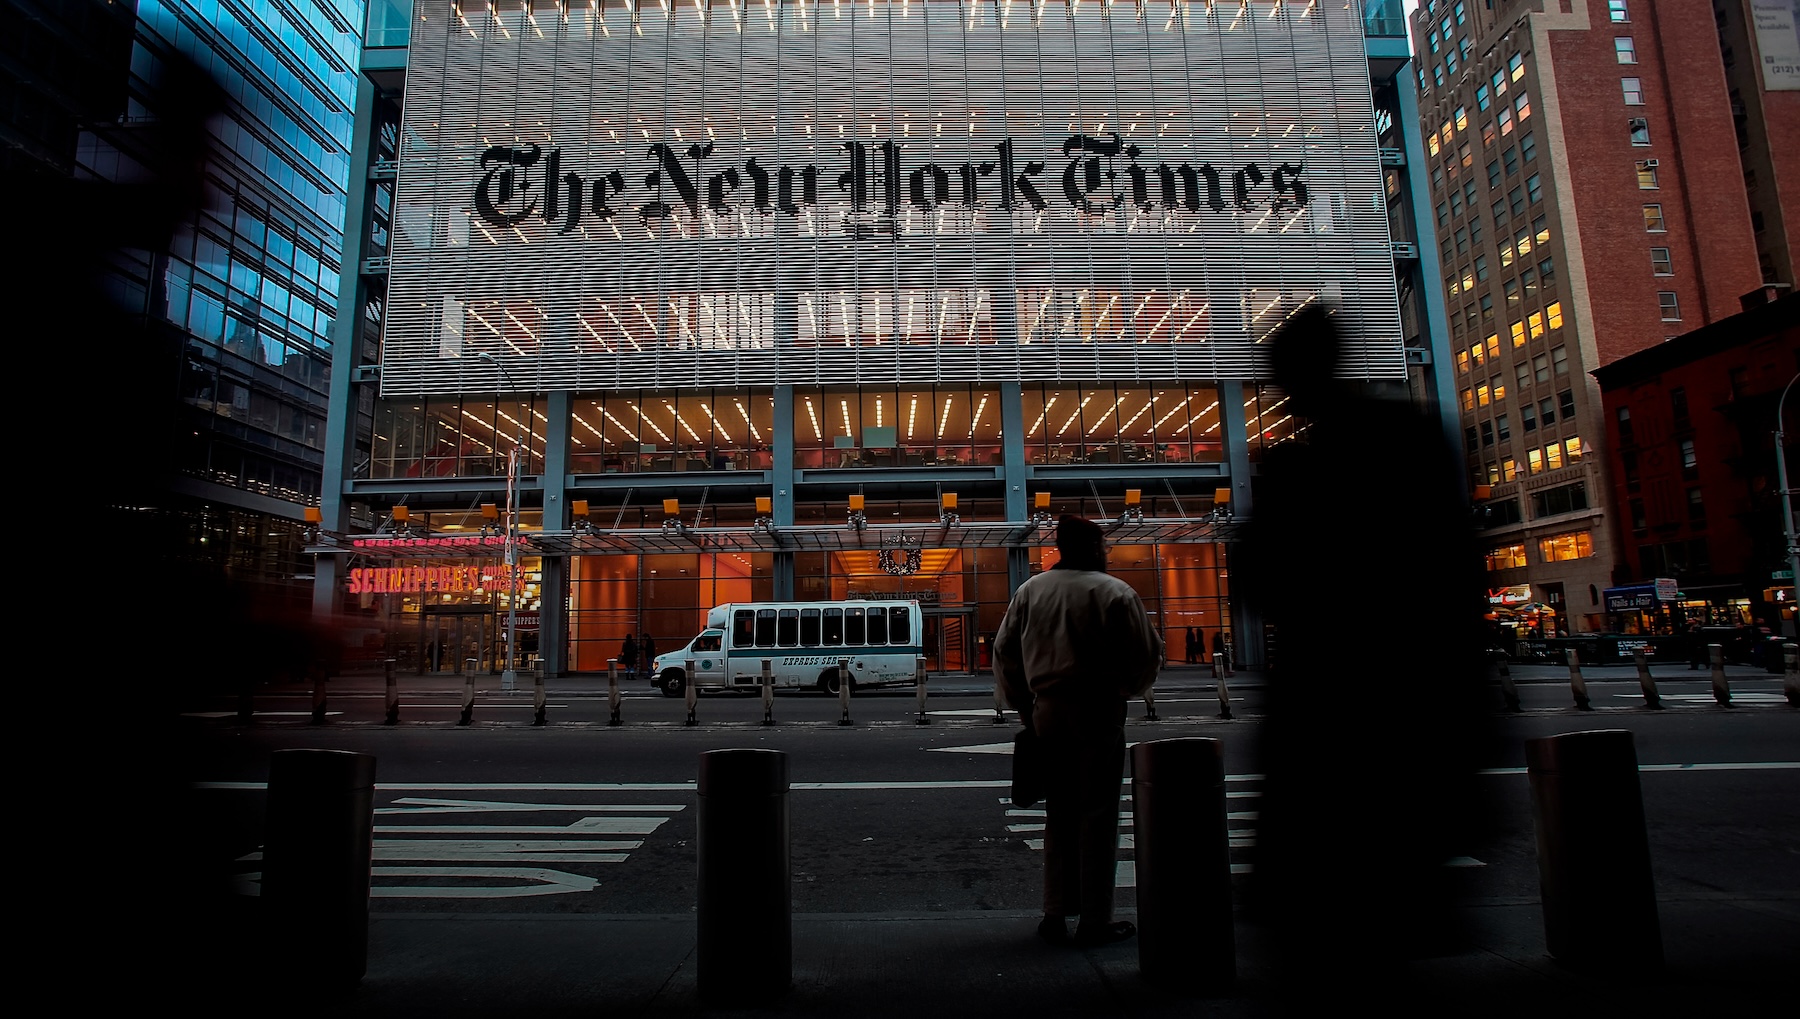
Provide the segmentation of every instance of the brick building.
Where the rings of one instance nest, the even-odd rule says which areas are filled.
[[[1594,371],[1607,424],[1607,465],[1612,478],[1610,504],[1619,507],[1620,557],[1614,590],[1629,589],[1666,577],[1678,581],[1681,597],[1646,611],[1626,610],[1615,621],[1620,630],[1658,630],[1698,618],[1707,625],[1739,625],[1761,619],[1794,634],[1793,585],[1782,573],[1789,570],[1774,444],[1779,402],[1800,374],[1800,295],[1789,295],[1617,360]],[[1785,433],[1790,472],[1793,468],[1794,432]]]
[[[1748,180],[1759,181],[1754,200],[1777,208],[1788,153],[1769,153],[1767,140],[1790,113],[1792,93],[1769,92],[1727,60],[1733,24],[1745,39],[1746,3],[1648,2],[1644,0],[1432,0],[1412,15],[1423,133],[1428,134],[1432,203],[1471,483],[1488,486],[1490,586],[1517,601],[1555,611],[1532,622],[1578,633],[1611,627],[1602,594],[1621,568],[1636,569],[1617,537],[1602,446],[1606,425],[1593,369],[1738,314],[1743,296],[1792,273],[1788,223],[1768,212],[1753,220]],[[1759,240],[1784,252],[1759,260]]]

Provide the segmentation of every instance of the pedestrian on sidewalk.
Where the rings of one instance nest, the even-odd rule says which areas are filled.
[[[657,682],[655,661],[656,653],[656,645],[650,634],[646,632],[642,637],[641,644],[641,652],[644,663],[644,669],[653,682]]]
[[[1200,638],[1195,627],[1189,626],[1186,631],[1185,638],[1185,661],[1189,664],[1195,664],[1198,658],[1200,645]]]
[[[1225,630],[1221,628],[1215,632],[1212,639],[1213,671],[1216,678],[1231,677],[1233,673],[1231,644]]]
[[[628,633],[623,641],[618,658],[620,664],[624,669],[628,680],[635,680],[639,650],[634,634]]]
[[[1164,643],[1133,588],[1106,573],[1106,543],[1101,527],[1088,519],[1065,515],[1055,530],[1060,562],[1025,582],[1015,593],[995,637],[993,659],[1006,701],[1019,712],[1022,723],[1036,734],[1048,771],[1045,782],[1044,913],[1037,936],[1052,944],[1102,945],[1132,937],[1135,925],[1113,919],[1121,787],[1124,771],[1124,721],[1128,702],[1149,690],[1163,661]],[[1072,940],[1065,921],[1076,915],[1080,918]]]

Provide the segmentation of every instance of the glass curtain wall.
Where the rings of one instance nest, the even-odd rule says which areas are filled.
[[[577,474],[598,474],[708,470],[768,470],[772,465],[773,395],[765,389],[687,389],[669,392],[632,390],[582,394],[575,397],[571,430],[571,471]]]
[[[1224,454],[1217,386],[1205,385],[1118,386],[1110,384],[1068,386],[1027,384],[1022,391],[1022,417],[1026,430],[1024,441],[1028,460],[1034,464],[1088,464],[1220,462]]]
[[[960,386],[863,387],[857,388],[796,389],[794,400],[795,465],[799,468],[906,467],[992,465],[1001,463],[1001,412],[999,388]]]
[[[594,555],[573,557],[570,572],[570,669],[581,672],[605,672],[609,659],[618,657],[626,635],[634,635],[640,643],[649,635],[658,654],[682,647],[703,628],[707,609],[723,603],[763,600],[773,598],[773,555],[764,553]]]
[[[521,399],[455,395],[378,400],[375,406],[370,478],[452,477],[457,476],[504,477],[508,452],[517,445],[521,449],[520,474],[542,474],[546,422],[539,397]]]

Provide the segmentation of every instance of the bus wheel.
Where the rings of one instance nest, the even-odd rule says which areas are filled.
[[[686,691],[686,679],[685,672],[681,670],[670,669],[663,673],[661,679],[661,687],[665,696],[672,698],[682,697]]]
[[[824,693],[834,697],[839,695],[841,687],[838,669],[834,668],[821,673],[818,683],[819,689]],[[849,680],[852,693],[856,688],[856,684],[854,674],[850,674]]]

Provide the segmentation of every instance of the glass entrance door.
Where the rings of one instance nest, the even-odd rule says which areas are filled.
[[[453,613],[434,613],[426,615],[419,655],[425,673],[459,675],[465,671],[468,659],[476,659],[478,670],[491,666],[493,656],[488,631],[488,618],[487,614]]]

